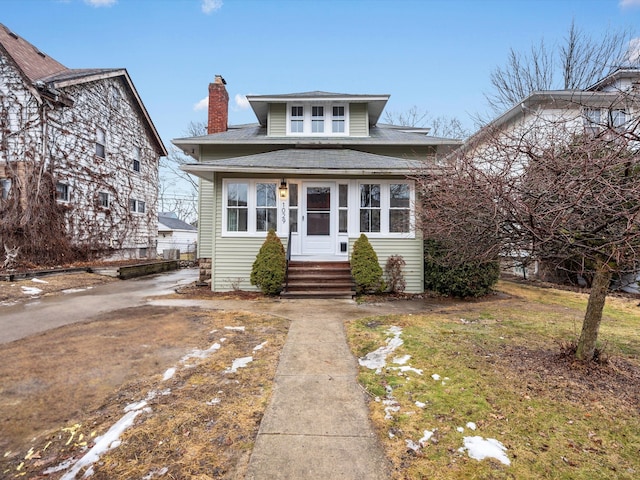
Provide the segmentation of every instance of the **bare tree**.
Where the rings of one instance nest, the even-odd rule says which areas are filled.
[[[612,70],[629,61],[628,51],[632,35],[628,30],[609,31],[600,38],[594,38],[582,31],[572,22],[565,37],[556,45],[549,48],[547,43],[543,40],[531,46],[528,52],[522,53],[511,48],[504,66],[495,68],[492,72],[490,78],[493,90],[485,95],[489,105],[494,113],[501,113],[514,105],[535,91],[558,89],[583,89],[591,85]]]
[[[192,162],[192,158],[184,154],[181,149],[172,146],[167,157],[162,160],[161,165],[167,173],[161,176],[160,195],[159,199],[160,205],[160,211],[171,212],[175,213],[182,221],[192,222],[197,216],[198,179],[180,169],[180,166]],[[190,122],[185,132],[185,136],[199,136],[207,134],[207,122]],[[178,191],[182,187],[183,191]]]
[[[637,275],[640,269],[640,155],[637,148],[640,137],[640,119],[631,117],[623,127],[606,121],[583,130],[581,117],[584,105],[567,105],[567,116],[550,119],[541,110],[524,121],[509,126],[492,124],[478,133],[455,155],[437,176],[428,171],[416,176],[422,202],[417,212],[418,224],[426,238],[438,240],[448,248],[450,263],[494,261],[498,258],[515,258],[525,262],[541,261],[550,268],[582,275],[591,279],[591,290],[576,353],[580,360],[592,360],[596,354],[596,344],[604,305],[612,276]],[[622,105],[638,105],[640,101],[634,94],[626,92],[611,100],[608,111],[614,111]]]
[[[458,118],[441,115],[437,117],[433,117],[427,109],[421,109],[414,105],[414,106],[404,112],[385,111],[384,121],[390,124],[395,125],[411,127],[430,127],[429,135],[440,137],[462,139],[468,137],[470,133]]]

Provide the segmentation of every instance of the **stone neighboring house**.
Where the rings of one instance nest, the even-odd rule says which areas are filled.
[[[27,202],[27,189],[34,187],[28,182],[35,176],[55,182],[57,201],[66,205],[66,224],[73,243],[118,257],[155,257],[157,229],[158,161],[168,153],[126,69],[69,69],[0,24],[0,211],[12,197],[15,202]]]
[[[533,151],[552,145],[564,144],[571,136],[584,134],[609,139],[621,137],[637,148],[640,131],[640,67],[622,67],[616,69],[593,85],[583,90],[535,91],[467,139],[461,149],[452,155],[452,159],[462,152],[472,155],[479,162],[490,158],[496,165],[503,155],[526,163],[527,157],[523,152]],[[513,274],[523,274],[522,260],[527,260],[527,252],[512,252]],[[623,289],[635,292],[640,291],[634,274],[621,280]],[[537,262],[526,268],[527,275],[539,274],[539,266]],[[541,268],[542,275],[554,274]],[[576,281],[582,285],[584,281],[579,275]]]
[[[290,94],[248,95],[247,99],[259,121],[255,124],[228,126],[228,94],[223,77],[217,76],[209,86],[208,135],[172,140],[195,161],[182,169],[200,178],[198,229],[198,256],[201,260],[202,281],[210,281],[213,291],[251,288],[249,281],[252,265],[269,229],[275,230],[288,250],[292,262],[348,262],[354,241],[363,233],[369,238],[383,267],[390,255],[401,255],[406,263],[404,270],[407,292],[423,292],[423,241],[414,224],[415,188],[408,176],[416,170],[434,166],[436,157],[443,156],[459,146],[461,141],[429,136],[427,129],[378,124],[390,95],[343,94],[318,91]]]
[[[195,258],[197,247],[197,237],[198,235],[196,227],[177,218],[174,212],[162,212],[158,214],[158,237],[157,250],[159,255],[162,255],[164,250],[171,250],[175,249],[179,250],[181,257],[186,256],[191,259]]]

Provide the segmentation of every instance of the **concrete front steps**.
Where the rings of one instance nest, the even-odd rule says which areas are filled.
[[[284,291],[279,295],[283,298],[346,298],[351,299],[355,294],[355,287],[350,270],[350,263],[337,261],[325,262],[299,261],[290,261],[287,272],[287,280]]]

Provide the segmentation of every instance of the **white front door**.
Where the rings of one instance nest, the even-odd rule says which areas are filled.
[[[301,232],[301,255],[334,255],[336,247],[336,227],[335,223],[336,209],[336,184],[332,182],[303,183],[302,193]]]

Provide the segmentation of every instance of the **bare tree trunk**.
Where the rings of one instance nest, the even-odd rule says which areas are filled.
[[[581,334],[577,347],[576,356],[579,360],[586,361],[592,360],[594,356],[599,329],[606,297],[612,276],[612,273],[605,262],[599,262],[594,275],[591,288]]]

